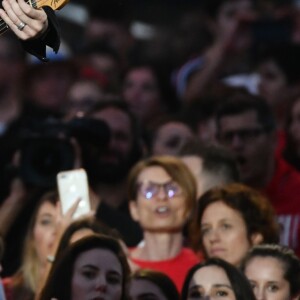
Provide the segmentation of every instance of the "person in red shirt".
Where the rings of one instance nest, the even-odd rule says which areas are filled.
[[[300,256],[300,174],[291,166],[286,163],[281,156],[276,153],[277,141],[277,136],[275,120],[270,107],[263,98],[258,97],[247,94],[239,94],[224,103],[218,110],[216,118],[219,142],[231,150],[237,159],[240,176],[243,183],[248,185],[261,191],[268,197],[275,209],[280,223],[282,227],[281,234],[281,243],[290,247]]]
[[[132,169],[128,179],[129,203],[131,213],[134,220],[138,221],[143,230],[144,241],[136,247],[130,250],[130,258],[135,265],[139,268],[145,268],[163,272],[171,278],[180,292],[186,275],[189,269],[200,260],[191,249],[184,247],[184,240],[183,229],[196,205],[196,183],[192,174],[184,163],[180,159],[170,156],[155,156],[141,161]]]

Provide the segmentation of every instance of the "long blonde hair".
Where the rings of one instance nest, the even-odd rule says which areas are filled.
[[[41,206],[46,202],[56,205],[58,199],[58,195],[56,191],[51,191],[43,194],[37,206],[35,211],[32,216],[30,221],[26,236],[25,237],[23,249],[22,262],[21,266],[19,270],[13,277],[13,286],[16,288],[24,289],[34,294],[38,288],[38,284],[40,280],[40,263],[37,252],[35,246],[34,238],[34,234],[33,234],[38,212]]]

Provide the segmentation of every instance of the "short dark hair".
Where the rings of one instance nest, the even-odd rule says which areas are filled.
[[[120,300],[126,300],[125,285],[128,279],[129,273],[130,271],[126,256],[119,242],[115,239],[107,236],[95,234],[81,239],[69,246],[55,264],[48,277],[44,287],[41,293],[40,300],[48,300],[54,298],[67,300],[71,299],[71,282],[72,280],[74,263],[80,254],[95,248],[106,249],[115,254],[119,261],[122,267],[123,276],[122,283],[122,289],[123,293]]]
[[[224,181],[224,183],[239,182],[239,173],[237,163],[232,153],[224,147],[220,145],[208,145],[204,144],[197,140],[191,140],[186,143],[183,147],[180,152],[180,156],[196,156],[202,159],[202,167],[204,172],[221,177]]]
[[[194,248],[199,250],[199,247],[203,248],[200,224],[205,210],[210,205],[217,202],[222,202],[231,208],[239,212],[245,223],[249,240],[252,234],[259,233],[262,235],[264,243],[279,243],[279,225],[277,221],[274,209],[272,205],[267,198],[264,197],[260,192],[241,183],[233,183],[225,186],[213,188],[202,195],[199,200],[196,216],[191,227],[191,236],[194,237],[193,246]]]
[[[257,245],[252,248],[248,253],[241,265],[241,269],[244,273],[250,261],[256,257],[260,257],[265,258],[270,257],[275,259],[282,264],[283,268],[284,278],[289,282],[290,290],[290,294],[292,297],[297,296],[300,292],[300,259],[296,255],[293,250],[285,246],[276,244],[263,244],[261,245]]]
[[[152,270],[144,269],[140,269],[136,271],[130,276],[131,281],[132,279],[141,280],[147,280],[151,282],[157,286],[164,295],[165,296],[167,300],[179,300],[180,298],[179,294],[177,290],[176,286],[172,280],[165,274],[161,272]]]
[[[239,115],[251,111],[255,111],[258,121],[266,132],[273,132],[276,127],[276,121],[270,106],[268,104],[265,99],[260,97],[245,93],[238,93],[228,99],[225,99],[223,104],[218,107],[216,115],[216,119],[218,132],[220,132],[220,121],[223,117]]]
[[[236,299],[241,300],[256,300],[254,295],[250,284],[246,277],[235,267],[229,263],[221,259],[217,258],[211,258],[202,263],[200,263],[191,268],[186,277],[183,285],[182,294],[182,300],[188,300],[188,295],[189,285],[196,271],[202,268],[211,266],[215,266],[221,268],[225,272],[232,287]]]

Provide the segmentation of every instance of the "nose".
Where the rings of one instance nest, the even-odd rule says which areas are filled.
[[[220,235],[217,229],[211,229],[209,233],[208,238],[211,244],[213,244],[220,241]]]
[[[166,200],[168,197],[168,196],[164,188],[162,187],[164,186],[159,186],[157,196],[158,199],[162,200]]]
[[[259,287],[255,289],[254,288],[254,292],[256,300],[266,300],[265,294],[265,290],[261,287],[261,288]]]
[[[234,134],[231,141],[230,146],[233,149],[238,149],[242,148],[243,144],[244,144],[242,139],[239,134]]]
[[[99,276],[96,282],[96,291],[98,291],[102,293],[106,293],[107,289],[107,283],[104,277],[105,276]]]

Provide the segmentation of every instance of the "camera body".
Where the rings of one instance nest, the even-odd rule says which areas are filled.
[[[55,187],[56,183],[56,175],[62,171],[73,169],[75,160],[75,151],[72,139],[76,140],[80,147],[83,143],[90,143],[99,147],[105,147],[109,141],[110,137],[110,133],[109,128],[105,122],[98,120],[87,118],[76,118],[67,122],[51,119],[41,122],[34,123],[23,131],[21,139],[21,152],[19,173],[21,177],[26,184],[40,187],[49,188]]]

